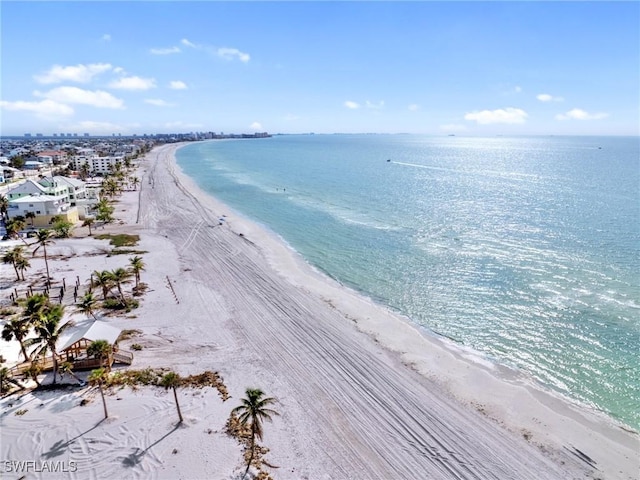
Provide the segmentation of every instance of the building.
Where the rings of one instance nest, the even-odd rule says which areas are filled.
[[[9,218],[14,218],[18,216],[27,217],[27,213],[33,213],[36,217],[31,219],[33,227],[50,227],[53,223],[53,217],[58,217],[75,225],[79,220],[78,209],[70,204],[65,196],[61,195],[56,196],[44,194],[34,194],[20,197],[9,201],[7,213]]]

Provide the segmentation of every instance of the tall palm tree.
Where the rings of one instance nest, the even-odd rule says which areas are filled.
[[[64,315],[64,306],[58,304],[54,305],[48,304],[44,308],[40,318],[34,325],[36,333],[38,337],[33,339],[29,339],[30,343],[38,345],[35,351],[37,356],[45,356],[47,351],[51,352],[53,364],[53,384],[55,384],[58,371],[58,354],[56,345],[60,337],[67,329],[73,325],[73,321],[69,321],[61,325],[61,321]]]
[[[35,220],[36,215],[33,211],[29,211],[25,213],[25,218],[30,220],[30,224],[33,228],[34,222],[34,218]]]
[[[116,269],[109,272],[111,280],[115,283],[120,296],[121,301],[124,306],[127,304],[126,299],[122,290],[122,284],[131,282],[130,281],[131,274],[132,273],[121,267]]]
[[[140,278],[140,272],[145,269],[145,265],[142,259],[143,258],[139,256],[135,256],[129,259],[131,271],[134,275],[135,279],[135,286],[137,289],[139,284]]]
[[[91,226],[95,221],[95,219],[91,217],[86,217],[83,222],[82,225],[83,226],[87,226],[89,230],[89,236],[93,235],[92,234]]]
[[[4,263],[11,263],[15,271],[18,280],[20,280],[19,270],[18,265],[20,261],[23,257],[24,246],[16,246],[8,251],[3,255],[2,259]]]
[[[31,329],[31,322],[23,318],[13,318],[4,325],[1,333],[2,339],[6,341],[11,341],[14,339],[18,341],[26,363],[30,360],[26,350],[25,342],[24,342]]]
[[[80,302],[76,304],[77,308],[77,311],[83,313],[87,315],[87,317],[91,316],[97,320],[97,319],[94,313],[95,308],[97,307],[98,301],[95,297],[92,292],[86,292],[84,296],[81,298]]]
[[[7,214],[9,205],[9,201],[7,197],[3,195],[0,195],[0,219],[4,219],[9,218]]]
[[[54,244],[56,242],[53,240],[54,234],[53,230],[47,229],[42,229],[37,232],[36,237],[36,241],[35,244],[39,245],[34,249],[33,253],[34,257],[36,253],[42,247],[45,263],[47,275],[47,283],[50,279],[50,276],[48,264],[47,250],[47,246]]]
[[[25,278],[24,273],[26,269],[27,269],[31,266],[29,261],[26,257],[22,257],[17,260],[16,264],[16,268],[21,272],[22,279],[24,282]]]
[[[106,402],[103,390],[103,386],[106,380],[107,374],[106,370],[104,368],[101,368],[91,371],[90,375],[88,378],[89,383],[93,386],[98,385],[99,389],[102,399],[105,419],[108,418],[108,413],[107,409]]]
[[[66,362],[62,362],[59,366],[59,371],[61,381],[66,373],[67,374],[75,379],[79,384],[83,385],[84,383],[73,371],[73,363],[69,361],[64,361]]]
[[[251,453],[247,463],[247,467],[243,475],[243,479],[248,472],[254,457],[255,447],[255,438],[262,440],[263,433],[262,420],[272,421],[271,415],[279,415],[279,413],[267,407],[277,401],[273,398],[263,398],[264,394],[263,390],[246,388],[246,398],[241,400],[241,405],[233,409],[231,413],[239,415],[239,420],[244,427],[249,423],[251,430],[251,446],[250,444]]]
[[[11,238],[16,238],[21,230],[25,228],[26,223],[23,217],[15,217],[5,221],[5,228],[7,236]]]
[[[113,283],[110,272],[106,270],[102,271],[95,270],[92,275],[92,281],[102,288],[103,301],[106,300],[109,293],[113,285]]]
[[[161,378],[160,385],[167,389],[171,388],[173,391],[174,397],[179,418],[179,423],[183,423],[183,419],[181,411],[178,400],[176,388],[181,385],[181,378],[178,373],[172,372],[168,372]]]
[[[48,297],[41,293],[37,293],[32,295],[25,300],[21,300],[19,302],[23,309],[22,314],[22,319],[29,321],[32,325],[39,321],[45,308],[49,305],[49,301]]]
[[[106,340],[94,340],[87,348],[87,356],[96,358],[100,360],[101,368],[105,368],[107,372],[110,372],[111,366],[108,360],[110,356],[113,351],[113,346]]]

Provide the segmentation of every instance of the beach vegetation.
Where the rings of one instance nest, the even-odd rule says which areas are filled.
[[[42,372],[43,368],[39,362],[32,362],[29,366],[23,373],[26,378],[31,378],[39,388],[41,384],[38,377]]]
[[[181,379],[180,375],[172,371],[170,371],[163,375],[160,384],[166,390],[170,388],[173,390],[174,398],[176,406],[179,419],[179,423],[183,423],[183,418],[178,400],[177,393],[177,387],[181,385]]]
[[[22,353],[26,362],[31,361],[26,349],[25,341],[31,330],[31,324],[29,320],[24,318],[11,318],[4,326],[1,333],[2,339],[6,341],[11,341],[15,339],[19,342]]]
[[[6,236],[9,238],[17,238],[20,231],[24,229],[26,225],[26,223],[23,217],[15,217],[5,221],[5,226]]]
[[[124,329],[120,334],[118,338],[118,341],[124,340],[137,336],[142,335],[143,331],[136,329]]]
[[[102,289],[102,296],[103,301],[106,301],[109,293],[113,285],[112,279],[109,271],[106,270],[100,271],[97,270],[92,273],[91,278],[91,286],[93,289],[94,283]]]
[[[56,234],[58,238],[69,238],[72,234],[74,224],[68,221],[63,218],[60,218],[53,222],[52,227]]]
[[[117,288],[122,305],[126,307],[127,305],[127,300],[122,289],[122,285],[131,281],[129,279],[132,275],[132,273],[124,268],[120,267],[109,272],[110,278]]]
[[[104,240],[109,240],[111,245],[115,247],[136,246],[140,239],[139,235],[133,234],[102,234],[93,236],[95,239]]]
[[[81,299],[76,305],[77,309],[76,311],[92,317],[97,320],[95,315],[95,311],[98,306],[98,300],[91,291],[87,291]]]
[[[139,307],[139,303],[137,300],[130,298],[126,299],[124,303],[119,299],[113,298],[108,298],[107,300],[103,301],[102,305],[105,309],[114,310],[123,310],[128,313],[128,312]]]
[[[64,313],[64,305],[57,304],[53,305],[47,300],[34,323],[34,327],[37,337],[28,339],[24,342],[27,346],[36,345],[34,352],[36,358],[45,357],[47,352],[50,351],[53,365],[53,378],[52,383],[55,384],[58,371],[58,355],[56,345],[59,339],[65,331],[73,325],[72,320],[62,324]]]
[[[48,264],[47,247],[55,243],[53,239],[54,235],[53,231],[49,229],[42,229],[37,232],[36,237],[36,247],[33,251],[33,257],[39,249],[42,249],[44,257],[47,276],[47,284],[50,280],[49,266]]]
[[[9,202],[8,198],[4,195],[0,195],[0,219],[5,220],[8,218],[8,212]]]
[[[130,269],[133,274],[135,278],[135,288],[137,289],[139,285],[140,279],[140,273],[145,269],[145,265],[141,256],[134,256],[129,259]]]
[[[263,437],[263,421],[272,421],[272,417],[280,413],[268,407],[276,402],[276,398],[264,397],[264,392],[256,388],[247,388],[245,393],[246,397],[241,400],[241,404],[232,410],[229,422],[233,425],[237,421],[232,418],[236,417],[241,427],[240,432],[244,429],[248,429],[250,433],[249,444],[246,448],[245,455],[247,466],[243,475],[243,479],[247,474],[256,457],[256,439],[261,441]],[[261,464],[260,459],[262,452],[259,452],[258,461],[258,469]],[[246,434],[239,437],[246,439]]]
[[[89,230],[88,236],[92,236],[92,232],[91,228],[94,223],[95,223],[95,219],[91,217],[86,217],[83,222],[82,224],[83,228],[85,226],[87,226]]]
[[[104,418],[108,418],[108,412],[103,387],[107,380],[108,374],[104,368],[98,368],[100,369],[92,370],[88,378],[90,385],[94,386],[98,386],[99,391],[103,402]]]
[[[19,282],[20,278],[21,280],[19,272],[20,270],[18,266],[24,257],[24,246],[16,246],[4,253],[2,259],[3,263],[10,264],[12,265],[14,269],[16,274],[16,278]]]
[[[85,383],[73,372],[73,363],[68,361],[60,363],[59,367],[60,381],[64,378],[65,375],[68,375],[75,379],[81,386]]]
[[[137,351],[141,351],[143,347],[140,344],[136,343],[135,343],[130,346],[131,350]]]
[[[113,346],[106,340],[100,339],[92,342],[87,348],[86,352],[88,357],[92,357],[99,360],[101,367],[106,369],[107,373],[110,371],[111,367],[109,359],[113,351]]]
[[[34,222],[34,220],[36,216],[35,212],[31,211],[29,211],[25,213],[25,219],[29,219],[30,224],[33,228]]]

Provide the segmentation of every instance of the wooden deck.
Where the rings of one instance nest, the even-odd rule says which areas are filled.
[[[131,365],[133,361],[133,353],[129,351],[121,349],[112,353],[107,362],[94,358],[84,358],[76,359],[71,362],[73,365],[73,371],[77,371],[95,369],[108,364],[110,367],[115,364]],[[24,362],[9,369],[9,373],[14,377],[22,375],[28,370],[33,362]],[[53,369],[53,360],[51,356],[35,361],[41,368],[43,372]],[[65,359],[60,359],[58,364],[62,363]]]

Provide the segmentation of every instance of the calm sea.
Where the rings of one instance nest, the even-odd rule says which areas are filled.
[[[191,143],[177,152],[178,163],[203,189],[243,214],[277,233],[319,270],[410,317],[414,322],[499,362],[523,369],[548,387],[601,410],[639,430],[640,426],[640,143],[636,137],[565,137],[475,138],[402,135],[295,135],[258,139]]]

